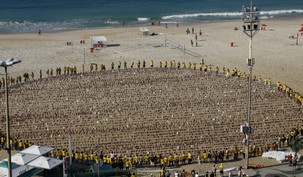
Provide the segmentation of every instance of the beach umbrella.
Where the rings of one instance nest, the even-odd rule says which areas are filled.
[[[303,33],[303,29],[297,31],[300,33]]]
[[[264,27],[268,26],[265,24],[260,25],[263,27]]]

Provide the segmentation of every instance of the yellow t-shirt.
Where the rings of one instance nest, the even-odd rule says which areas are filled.
[[[220,165],[219,168],[220,171],[223,171],[224,168],[223,165]]]

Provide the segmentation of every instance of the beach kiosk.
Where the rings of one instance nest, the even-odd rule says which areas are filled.
[[[143,34],[143,36],[149,36],[149,30],[145,27],[141,27],[140,30]]]
[[[91,46],[92,50],[95,49],[102,49],[100,48],[104,47],[105,43],[107,42],[107,38],[104,36],[92,36],[91,39]]]

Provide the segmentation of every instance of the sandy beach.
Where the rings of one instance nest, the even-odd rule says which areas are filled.
[[[65,31],[50,33],[42,33],[41,37],[36,33],[18,34],[0,35],[0,53],[1,59],[14,58],[22,59],[22,63],[9,69],[10,76],[22,75],[26,72],[34,72],[37,77],[39,74],[39,70],[42,69],[45,77],[46,70],[52,68],[68,66],[75,66],[79,69],[84,62],[87,71],[90,63],[105,64],[108,70],[114,61],[117,67],[118,61],[127,60],[129,67],[132,62],[135,62],[135,67],[138,60],[146,60],[148,67],[150,59],[154,60],[157,67],[160,61],[169,61],[173,60],[184,62],[200,63],[203,58],[205,63],[232,69],[236,67],[243,72],[247,72],[246,60],[248,57],[248,44],[249,38],[243,33],[241,20],[229,21],[195,24],[179,24],[178,28],[173,24],[169,24],[167,29],[163,23],[159,26],[145,26],[153,33],[159,34],[154,36],[143,36],[138,27],[110,28]],[[296,35],[301,26],[303,18],[288,19],[288,18],[264,20],[260,22],[267,24],[266,30],[262,30],[257,33],[253,39],[253,57],[257,61],[253,69],[253,74],[260,75],[264,78],[271,78],[274,83],[278,81],[288,85],[299,93],[303,93],[302,81],[303,69],[302,71],[303,64],[302,60],[303,36],[299,36],[299,45],[296,45],[296,39],[290,39],[289,36]],[[90,36],[106,36],[108,40],[107,44],[121,44],[117,47],[106,47],[101,50],[95,50],[92,54],[90,51]],[[165,38],[177,43],[189,50],[199,55],[198,57],[185,54],[181,51],[169,45],[165,46]],[[198,34],[198,46],[196,47],[194,34],[186,34],[186,28],[192,29],[192,26]],[[80,44],[80,40],[85,40],[86,44]],[[190,40],[194,40],[194,46],[191,46]],[[67,42],[72,42],[72,45],[66,45]],[[4,74],[4,70],[0,70],[0,74]],[[236,26],[240,30],[233,30]],[[203,34],[199,35],[200,28]],[[231,42],[235,44],[231,48]]]

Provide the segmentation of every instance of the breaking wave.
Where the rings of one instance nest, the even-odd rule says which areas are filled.
[[[164,16],[161,18],[164,20],[166,20],[178,18],[182,19],[183,18],[188,18],[205,17],[237,17],[242,15],[242,12],[217,12],[213,13],[203,13],[185,14],[174,15]],[[301,14],[303,13],[303,9],[291,9],[287,10],[280,10],[262,11],[259,13],[262,15],[279,15],[296,14]]]

